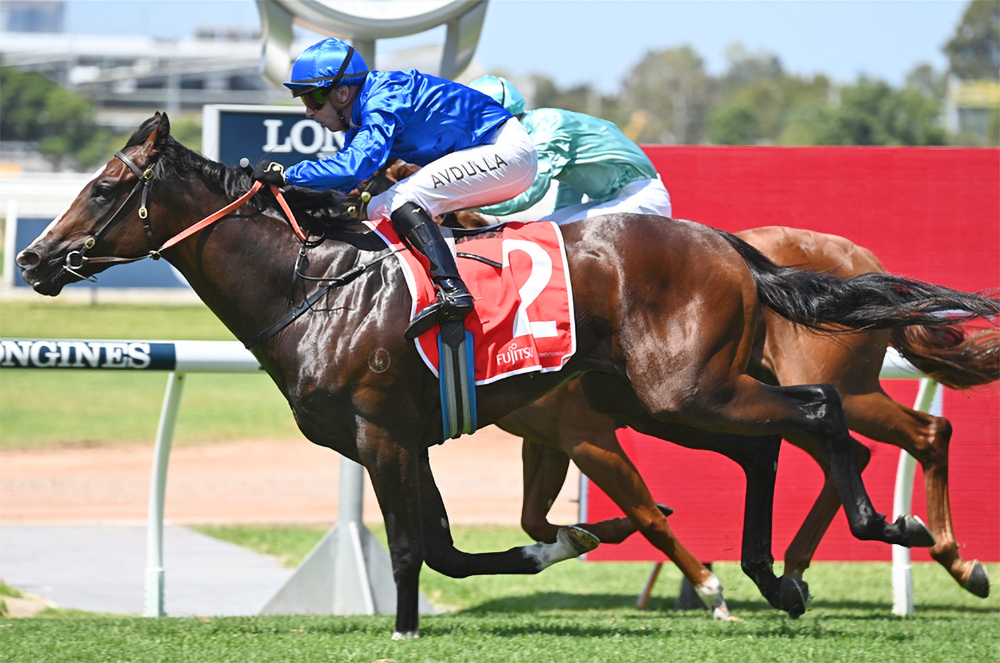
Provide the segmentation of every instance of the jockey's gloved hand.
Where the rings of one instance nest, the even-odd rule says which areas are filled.
[[[284,166],[278,162],[261,160],[254,169],[252,175],[252,179],[266,184],[273,184],[279,187],[285,187],[286,183],[284,175]]]

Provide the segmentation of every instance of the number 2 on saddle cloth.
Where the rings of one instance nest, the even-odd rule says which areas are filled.
[[[460,274],[476,300],[474,312],[465,318],[464,323],[474,342],[474,380],[476,385],[485,385],[509,376],[535,371],[544,372],[560,370],[576,351],[576,333],[570,281],[565,250],[558,225],[546,222],[520,223],[513,222],[474,232],[451,233],[449,228],[442,228],[446,240],[455,247]],[[412,301],[410,317],[435,301],[436,297],[424,257],[405,249],[388,220],[369,224],[388,245],[397,250]],[[440,326],[436,325],[416,339],[416,349],[428,367],[438,378],[442,352],[439,345]]]

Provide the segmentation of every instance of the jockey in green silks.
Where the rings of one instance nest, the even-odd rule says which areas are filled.
[[[584,114],[559,109],[547,108],[525,112],[525,99],[506,79],[494,76],[484,76],[470,83],[471,87],[491,97],[519,119],[530,136],[538,155],[538,172],[528,190],[509,200],[479,208],[483,213],[502,217],[527,210],[544,198],[554,181],[558,186],[554,211],[540,219],[564,223],[598,215],[627,212],[671,216],[670,197],[651,162],[644,152],[611,122]]]

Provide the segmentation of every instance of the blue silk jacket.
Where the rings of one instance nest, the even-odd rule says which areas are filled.
[[[315,161],[302,161],[288,168],[285,173],[288,184],[318,189],[347,189],[370,177],[391,158],[398,158],[423,167],[446,154],[487,143],[492,139],[497,129],[513,116],[488,96],[466,86],[410,69],[406,71],[372,72],[367,76],[352,106],[352,128],[344,135],[344,148],[335,155]]]

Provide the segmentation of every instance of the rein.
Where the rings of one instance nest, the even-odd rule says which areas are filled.
[[[161,253],[203,230],[242,206],[260,191],[263,184],[259,181],[255,182],[250,189],[236,200],[173,236],[157,248],[150,223],[147,203],[148,195],[154,176],[152,164],[143,171],[121,151],[117,151],[114,156],[124,163],[138,178],[130,193],[115,211],[84,243],[82,249],[67,253],[63,269],[84,280],[96,282],[95,278],[86,276],[78,271],[86,264],[126,264],[149,258],[158,260],[162,257]],[[87,257],[86,252],[94,247],[107,232],[125,218],[125,212],[140,191],[141,197],[138,215],[142,222],[150,249],[148,253],[132,257],[107,256]],[[287,314],[243,344],[249,349],[267,340],[299,318],[332,289],[348,284],[367,270],[395,253],[393,250],[386,250],[369,262],[358,265],[339,276],[323,278],[299,276],[306,280],[320,280],[328,282],[291,309]],[[308,239],[277,186],[271,183],[270,188],[299,240],[306,246]],[[360,196],[362,208],[372,198],[366,187]],[[348,212],[354,215],[359,210],[353,207]]]
[[[311,280],[325,280],[329,282],[319,288],[300,303],[296,305],[283,317],[263,330],[251,339],[243,343],[248,350],[267,340],[282,330],[311,309],[313,305],[333,289],[347,284],[354,280],[368,269],[394,254],[395,250],[387,249],[370,261],[356,266],[341,275],[334,277],[319,279],[315,277],[302,277]]]

